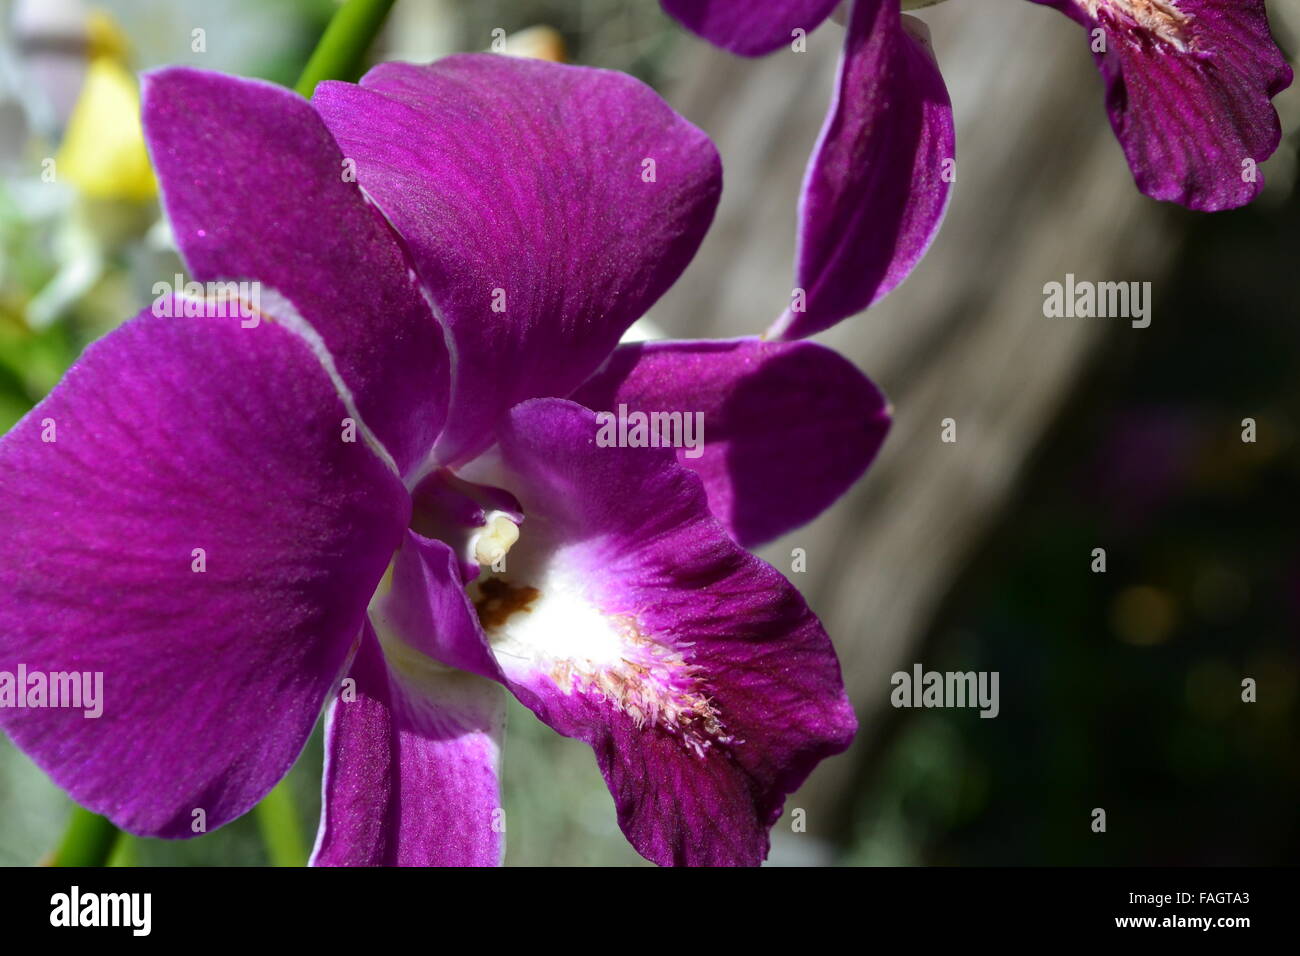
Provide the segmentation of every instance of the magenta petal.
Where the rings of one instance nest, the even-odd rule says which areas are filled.
[[[638,80],[614,72],[484,54],[452,56],[425,67],[386,62],[369,71],[359,86],[329,82],[318,85],[313,101],[348,156],[356,160],[360,182],[401,233],[453,337],[457,365],[451,419],[436,449],[443,464],[463,462],[490,443],[491,429],[512,405],[529,397],[566,395],[601,363],[626,329],[671,285],[694,254],[713,216],[721,185],[720,162],[711,141]]]
[[[90,347],[55,390],[0,442],[0,671],[99,672],[103,675],[102,717],[85,717],[81,709],[0,709],[0,725],[74,799],[132,832],[170,837],[193,836],[244,813],[273,786],[297,757],[361,627],[368,599],[400,538],[410,507],[398,479],[365,444],[341,442],[339,424],[346,411],[313,354],[300,340],[272,323],[244,329],[233,319],[161,318],[145,313]]]
[[[389,226],[365,198],[336,143],[309,103],[290,91],[267,83],[177,66],[145,75],[143,99],[144,130],[162,187],[164,205],[192,277],[199,280],[256,280],[288,299],[294,309],[319,335],[356,400],[361,416],[405,472],[425,456],[445,419],[449,372],[443,336]],[[289,321],[283,306],[264,290],[261,306],[273,320]]]
[[[621,827],[639,853],[660,864],[758,864],[767,853],[769,832],[789,794],[822,758],[846,748],[856,727],[829,639],[798,593],[778,572],[734,544],[710,513],[699,477],[679,465],[670,450],[598,447],[595,414],[562,400],[537,400],[516,406],[500,440],[501,460],[528,517],[501,577],[475,582],[480,615],[505,678],[521,700],[558,732],[590,743],[615,800]]]
[[[841,0],[661,0],[664,9],[688,29],[717,46],[742,56],[760,56],[791,44],[793,31],[798,28],[810,33],[828,17]]]
[[[928,249],[945,214],[955,167],[955,131],[949,95],[927,40],[915,37],[903,25],[896,0],[857,0],[853,6],[834,96],[821,135],[806,172],[801,203],[793,302],[768,335],[792,340],[814,334],[870,306],[902,282]]]
[[[828,507],[858,479],[876,455],[890,426],[890,413],[883,395],[852,364],[833,351],[810,342],[778,343],[745,339],[722,342],[666,342],[622,345],[603,368],[570,397],[595,411],[662,411],[702,416],[703,450],[677,449],[677,461],[701,475],[711,509],[740,544],[752,548],[810,521]]]
[[[1142,193],[1206,212],[1234,208],[1250,202],[1263,187],[1263,178],[1253,167],[1273,154],[1281,138],[1280,121],[1270,100],[1292,82],[1292,70],[1271,37],[1264,0],[1168,0],[1164,3],[1122,3],[1117,0],[1036,0],[1056,7],[1090,30],[1089,40],[1106,85],[1106,102],[1111,121]],[[1104,31],[1105,51],[1097,51],[1096,29]]]
[[[498,781],[500,741],[504,726],[504,697],[501,688],[481,677],[447,670],[406,647],[382,646],[369,625],[338,699],[332,705],[327,729],[322,818],[312,865],[324,866],[496,866],[503,860],[505,830]]]
[[[474,608],[464,588],[458,557],[446,543],[408,531],[394,562],[390,587],[378,596],[373,607],[383,632],[392,634],[405,644],[448,667],[499,680],[500,671],[488,648]]]

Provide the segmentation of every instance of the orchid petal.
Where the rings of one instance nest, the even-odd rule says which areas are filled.
[[[368,625],[341,697],[331,705],[326,740],[323,809],[313,866],[493,866],[501,864],[504,852],[504,820],[499,789],[500,744],[504,726],[504,694],[499,686],[471,674],[448,670],[407,647],[386,643],[382,649],[374,630]]]
[[[762,56],[792,43],[796,28],[812,33],[829,15],[842,0],[705,0],[662,0],[662,7],[685,27],[718,47],[743,56]]]
[[[1271,36],[1264,0],[1035,0],[1055,7],[1088,29],[1095,59],[1105,81],[1107,110],[1140,190],[1155,199],[1173,201],[1196,210],[1214,211],[1239,207],[1251,201],[1264,186],[1255,165],[1269,157],[1280,143],[1281,127],[1271,99],[1291,84],[1293,72]]]
[[[859,478],[876,455],[889,428],[890,413],[883,395],[853,365],[832,350],[809,342],[780,343],[745,339],[721,342],[654,342],[621,346],[602,369],[570,397],[596,411],[663,412],[699,417],[702,448],[677,448],[678,462],[701,475],[711,509],[741,545],[752,548],[806,523],[826,509]]]
[[[362,417],[405,473],[429,450],[445,418],[449,371],[444,338],[389,226],[366,200],[340,150],[308,101],[273,84],[176,66],[144,76],[143,112],[146,137],[161,184],[165,209],[192,276],[199,281],[248,280],[268,285],[260,305],[269,320],[309,326],[336,366]]]
[[[355,159],[360,182],[408,243],[414,262],[452,336],[457,364],[450,422],[436,449],[441,464],[457,465],[490,444],[492,428],[513,404],[528,397],[565,395],[591,373],[616,345],[621,334],[669,287],[692,258],[712,218],[721,187],[720,163],[712,143],[644,84],[620,73],[484,54],[452,56],[425,67],[386,62],[369,71],[359,86],[329,82],[318,85],[313,101],[348,156]]]
[[[75,800],[133,833],[186,838],[219,826],[250,809],[296,760],[360,630],[367,602],[405,528],[410,504],[396,475],[363,443],[341,441],[339,423],[347,413],[329,378],[304,342],[273,323],[242,329],[236,319],[159,317],[146,312],[90,347],[49,396],[0,441],[0,671],[102,674],[102,715],[91,718],[80,709],[0,707],[0,726]]]
[[[463,586],[459,558],[445,542],[426,538],[409,529],[394,562],[390,588],[375,599],[374,609],[383,634],[391,634],[398,640],[448,667],[497,680],[501,677],[500,670],[488,649],[473,606]]]
[[[791,306],[771,330],[769,337],[792,339],[810,336],[868,307],[899,285],[919,262],[936,235],[947,207],[955,169],[955,129],[949,95],[926,37],[913,35],[920,21],[901,17],[896,0],[856,0],[852,7],[835,92],[819,140],[810,159],[801,196],[795,283]]]

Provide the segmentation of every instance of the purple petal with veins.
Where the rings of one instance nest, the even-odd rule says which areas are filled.
[[[617,412],[622,404],[631,412],[702,416],[703,451],[695,458],[685,449],[677,449],[678,462],[701,476],[711,509],[743,547],[756,547],[817,517],[859,478],[877,454],[890,425],[890,413],[883,395],[852,364],[830,349],[809,342],[781,343],[741,339],[721,342],[654,342],[620,346],[602,369],[570,397],[593,410]]]
[[[818,333],[879,300],[907,277],[933,241],[946,210],[955,167],[955,133],[950,98],[926,36],[918,20],[901,18],[896,0],[857,0],[852,7],[834,97],[806,173],[800,205],[794,293],[791,305],[768,333],[768,337],[794,339]]]
[[[473,674],[449,670],[395,641],[382,645],[369,625],[348,676],[355,684],[332,703],[327,723],[322,818],[312,862],[316,866],[499,866],[504,856],[504,824],[499,786],[500,741],[504,728],[504,694],[499,686]]]
[[[721,165],[712,143],[641,82],[620,73],[482,54],[451,56],[426,67],[386,62],[369,71],[359,85],[320,83],[312,100],[347,154],[356,160],[359,181],[401,234],[453,340],[456,368],[449,424],[437,442],[440,463],[455,466],[487,447],[494,426],[512,405],[528,397],[566,395],[600,365],[626,329],[652,305],[689,263],[713,217],[721,186]]]
[[[163,202],[184,258],[196,280],[255,280],[288,301],[264,295],[267,319],[306,327],[332,358],[361,415],[405,473],[422,460],[445,420],[449,371],[443,336],[392,231],[347,175],[342,152],[308,102],[289,91],[268,83],[176,66],[146,75],[143,94],[145,136],[162,186]]]
[[[238,319],[160,318],[145,312],[91,347],[47,398],[0,441],[0,670],[103,673],[103,716],[87,719],[79,709],[0,709],[0,726],[77,801],[135,834],[187,837],[221,825],[251,808],[293,764],[342,669],[365,614],[366,604],[402,534],[410,507],[397,477],[362,443],[340,442],[338,424],[345,409],[309,347],[276,324],[241,329]],[[55,441],[44,440],[50,421]]]
[[[1155,199],[1173,201],[1196,210],[1215,211],[1239,207],[1251,201],[1264,186],[1256,166],[1275,152],[1281,137],[1280,122],[1270,100],[1292,82],[1292,70],[1271,36],[1264,0],[1033,0],[1055,7],[1087,28],[1094,57],[1105,81],[1107,110],[1140,190]]]

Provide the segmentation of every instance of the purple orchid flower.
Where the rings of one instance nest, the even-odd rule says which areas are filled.
[[[313,859],[318,865],[497,864],[504,855],[498,777],[505,686],[556,731],[591,744],[630,842],[657,864],[758,864],[785,798],[822,758],[846,748],[856,728],[830,641],[796,589],[746,549],[809,521],[865,471],[889,426],[883,396],[846,360],[816,344],[757,340],[616,344],[691,260],[714,214],[722,177],[714,146],[643,84],[617,73],[486,55],[454,56],[427,67],[384,63],[355,85],[322,83],[311,103],[272,85],[180,67],[147,76],[144,125],[175,236],[195,280],[260,282],[256,321],[219,317],[205,300],[169,299],[92,345],[51,394],[0,442],[0,669],[104,674],[102,717],[56,707],[0,707],[2,727],[74,799],[135,834],[185,838],[244,814],[287,772],[328,704],[323,816]],[[703,448],[603,447],[597,410],[699,412]]]
[[[1087,29],[1091,48],[1106,85],[1106,107],[1139,189],[1146,195],[1204,211],[1230,209],[1250,203],[1264,187],[1256,166],[1274,153],[1281,139],[1280,122],[1271,99],[1291,84],[1293,72],[1271,37],[1264,0],[1031,0],[1058,9]],[[689,29],[719,47],[744,56],[766,55],[790,43],[794,30],[813,31],[840,5],[840,0],[660,0],[665,10]],[[846,88],[843,69],[833,110],[852,116],[878,96],[906,101],[913,80],[877,62],[873,79],[864,71]],[[863,30],[894,30],[900,7],[928,5],[890,0],[848,0],[851,5],[846,42],[847,64]],[[903,145],[891,147],[905,155],[914,151]],[[867,93],[873,84],[887,93]],[[916,180],[924,189],[929,180],[923,176]],[[816,156],[809,173],[815,176]]]

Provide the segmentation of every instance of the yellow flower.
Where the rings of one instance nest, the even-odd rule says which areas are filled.
[[[86,196],[96,199],[148,200],[156,195],[157,187],[145,147],[140,116],[140,97],[135,77],[125,66],[126,42],[120,31],[106,15],[96,11],[88,17],[90,61],[83,86],[55,161],[59,177],[71,183]]]

